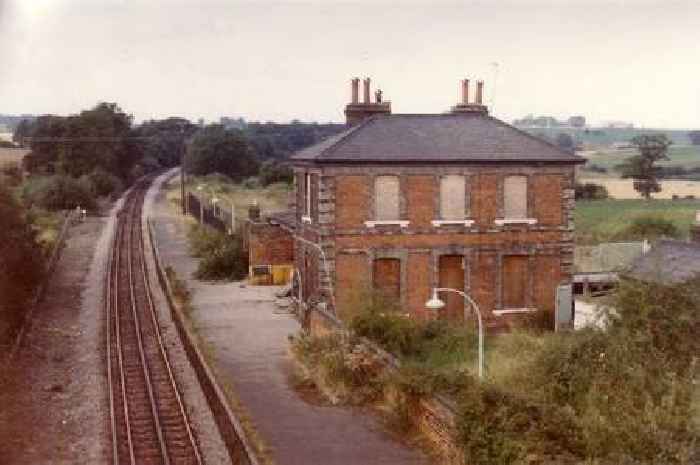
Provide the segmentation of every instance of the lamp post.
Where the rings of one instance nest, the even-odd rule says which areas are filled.
[[[483,380],[484,362],[484,342],[482,318],[479,307],[473,299],[467,294],[456,289],[448,288],[433,288],[433,293],[431,298],[425,304],[426,308],[433,310],[439,310],[445,306],[445,302],[438,297],[438,292],[450,292],[455,293],[461,296],[475,309],[478,323],[478,378]],[[465,307],[464,317],[466,322],[466,304]]]
[[[213,208],[214,216],[218,218],[217,209],[217,203],[218,203],[220,199],[216,197],[212,198],[211,202],[213,206]]]
[[[200,194],[199,198],[200,210],[200,224],[204,224],[204,215],[203,202],[202,195],[201,195],[204,188],[204,186],[200,184],[201,185],[198,185],[196,189]]]

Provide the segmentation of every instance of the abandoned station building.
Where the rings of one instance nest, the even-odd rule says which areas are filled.
[[[416,318],[432,317],[425,306],[433,287],[448,287],[466,291],[475,299],[490,326],[499,326],[516,314],[540,310],[554,311],[557,287],[570,285],[573,271],[574,169],[583,159],[490,116],[483,101],[483,83],[477,81],[474,102],[469,99],[469,80],[462,81],[462,101],[445,114],[391,114],[391,103],[383,101],[379,90],[370,101],[370,80],[363,80],[363,102],[359,101],[359,79],[352,79],[351,102],[345,107],[348,129],[292,156],[296,187],[295,214],[284,221],[284,228],[294,239],[294,265],[300,277],[302,301],[306,303],[321,301],[334,308],[341,319],[354,313],[361,297],[377,291],[399,303],[404,312]],[[442,296],[448,306],[441,312],[453,319],[463,319],[464,302],[455,294]]]

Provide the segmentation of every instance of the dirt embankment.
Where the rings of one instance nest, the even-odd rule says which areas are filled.
[[[58,262],[48,285],[44,299],[36,308],[19,352],[9,366],[4,367],[0,383],[0,442],[3,450],[0,462],[10,464],[92,464],[105,462],[106,452],[105,442],[108,413],[101,338],[103,334],[102,282],[110,222],[108,217],[90,217],[84,222],[72,226]]]

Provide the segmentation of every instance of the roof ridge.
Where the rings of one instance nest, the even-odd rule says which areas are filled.
[[[356,125],[351,127],[345,131],[345,134],[332,144],[324,149],[314,158],[317,159],[321,159],[327,153],[334,150],[343,144],[347,142],[348,138],[356,134],[358,130],[368,124],[377,117],[372,117],[366,118]]]
[[[575,154],[575,152],[570,152],[563,149],[557,145],[545,139],[535,136],[504,121],[492,116],[492,115],[487,114],[483,116],[492,120],[498,124],[509,129],[511,129],[531,139],[547,145],[568,156],[577,158],[581,159],[585,159],[585,158]]]

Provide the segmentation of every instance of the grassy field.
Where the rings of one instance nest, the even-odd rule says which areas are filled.
[[[700,200],[653,200],[649,201],[641,200],[602,200],[600,201],[577,201],[575,212],[576,240],[577,244],[588,244],[611,241],[621,241],[628,240],[623,231],[638,217],[651,215],[661,217],[670,221],[687,237],[690,225],[694,222],[695,212],[700,209]]]
[[[587,170],[585,166],[579,172],[579,177],[619,177],[619,173],[614,169],[615,165],[624,163],[627,158],[638,154],[637,150],[633,149],[618,150],[606,149],[587,152],[583,154],[588,160],[587,166],[595,165],[607,169],[608,173],[598,173]],[[669,148],[669,156],[670,160],[659,162],[657,166],[674,167],[680,166],[687,169],[700,167],[700,146],[684,145],[676,145]]]
[[[263,187],[259,186],[234,183],[222,176],[207,176],[188,179],[187,189],[193,192],[199,192],[196,187],[203,186],[201,192],[208,198],[217,197],[223,202],[218,204],[223,208],[228,208],[233,205],[238,215],[247,215],[248,207],[255,202],[259,205],[263,214],[267,214],[287,210],[289,198],[292,188],[289,184],[278,183]],[[173,202],[179,202],[180,196],[179,178],[173,178],[168,185],[168,199]]]
[[[629,129],[625,128],[554,128],[526,128],[525,130],[530,133],[536,135],[542,134],[554,141],[559,133],[566,133],[572,136],[575,141],[588,145],[604,146],[617,142],[627,142],[638,135],[664,134],[677,145],[685,145],[690,144],[690,140],[687,134],[689,130],[649,129],[633,128]]]

